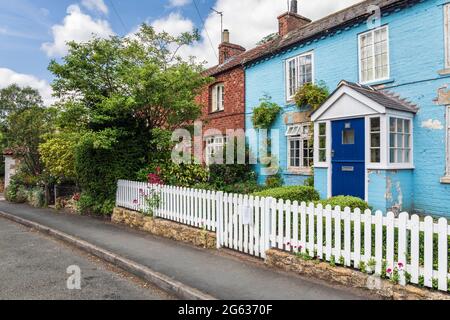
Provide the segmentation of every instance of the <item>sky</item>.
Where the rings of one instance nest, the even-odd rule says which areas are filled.
[[[0,0],[0,89],[16,82],[20,86],[30,86],[39,90],[46,104],[54,102],[51,89],[52,75],[47,69],[49,62],[53,59],[59,61],[67,52],[66,42],[73,40],[81,42],[89,40],[94,34],[99,37],[108,37],[112,35],[125,36],[134,33],[143,22],[150,24],[158,31],[166,31],[174,35],[187,31],[198,29],[202,37],[200,41],[185,49],[180,53],[185,56],[194,55],[201,61],[207,61],[208,67],[217,64],[217,50],[220,40],[220,17],[211,8],[224,13],[224,27],[230,30],[231,42],[241,45],[249,49],[265,36],[277,31],[278,26],[277,17],[287,10],[287,0]],[[299,0],[299,14],[315,20],[356,3],[362,0]]]

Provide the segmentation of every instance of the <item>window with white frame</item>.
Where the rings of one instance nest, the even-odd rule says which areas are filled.
[[[364,83],[382,80],[389,78],[389,45],[388,26],[385,26],[369,31],[359,35],[359,58],[360,82]]]
[[[380,163],[381,161],[381,121],[380,117],[372,117],[374,118],[370,118],[370,162],[373,163]]]
[[[292,100],[298,89],[305,84],[313,82],[313,53],[311,52],[286,60],[286,76],[287,100]]]
[[[390,134],[389,141],[389,159],[390,163],[400,164],[405,163],[411,163],[411,120],[399,118],[391,117],[389,119],[389,130]]]
[[[288,136],[288,168],[293,169],[310,168],[313,164],[313,146],[311,142],[310,127],[310,123],[304,123],[306,124],[293,125],[288,127],[286,133],[287,138]]]
[[[450,68],[450,4],[448,4],[444,6],[444,15],[445,41],[445,68]]]
[[[447,155],[446,172],[446,176],[449,177],[450,177],[450,106],[447,106],[446,111],[446,132],[447,138],[446,136],[447,146]]]
[[[216,112],[225,110],[224,109],[224,99],[225,95],[224,86],[223,82],[218,84],[214,85],[211,90],[212,90],[211,95],[212,103],[211,112]]]
[[[318,148],[319,156],[318,161],[321,162],[325,162],[327,161],[327,157],[326,153],[327,149],[326,147],[327,143],[326,130],[326,123],[319,123],[318,128],[319,128],[318,137]]]
[[[206,162],[207,164],[211,163],[214,158],[218,156],[223,156],[223,149],[225,145],[227,142],[227,138],[223,136],[214,136],[206,138]]]

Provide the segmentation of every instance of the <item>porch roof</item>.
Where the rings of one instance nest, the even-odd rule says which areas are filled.
[[[405,112],[416,114],[418,111],[418,107],[412,103],[396,94],[388,91],[384,91],[376,89],[370,86],[362,85],[344,80],[339,83],[337,88],[330,96],[325,103],[311,114],[311,118],[315,121],[323,114],[344,94],[354,92],[368,99],[375,106],[381,107],[379,108],[373,108],[379,113],[383,113],[382,109],[388,109]]]

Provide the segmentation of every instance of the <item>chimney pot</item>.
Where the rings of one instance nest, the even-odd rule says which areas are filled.
[[[293,13],[297,14],[298,12],[298,1],[296,0],[291,0],[290,11],[292,13]]]
[[[229,43],[230,41],[230,34],[228,29],[224,29],[226,30],[223,30],[222,41],[224,43]]]

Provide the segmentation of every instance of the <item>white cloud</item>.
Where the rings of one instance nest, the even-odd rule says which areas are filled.
[[[184,32],[191,32],[194,28],[194,23],[188,19],[183,17],[180,13],[176,13],[172,12],[167,16],[163,18],[153,21],[151,24],[158,33],[164,31],[170,34],[175,36],[179,35]]]
[[[103,0],[82,0],[82,5],[89,10],[93,11],[97,11],[102,13],[106,15],[109,11],[107,6],[106,5]]]
[[[184,6],[192,2],[190,1],[192,0],[170,0],[169,2],[169,6],[172,7],[179,7]]]
[[[257,42],[267,35],[278,31],[278,22],[277,17],[288,9],[285,1],[261,0],[248,0],[244,1],[226,0],[218,0],[213,8],[224,12],[224,27],[230,30],[232,42],[243,46],[249,49],[255,47]],[[217,60],[216,56],[221,37],[220,30],[220,16],[213,12],[206,17],[205,24],[205,28],[201,29],[202,40],[198,43],[181,51],[185,55],[193,55],[197,57],[201,60],[206,60],[210,66],[216,64]],[[323,0],[321,1],[303,1],[299,3],[299,14],[307,17],[313,20],[316,20],[336,11],[347,7],[361,1],[362,0]],[[177,24],[180,28],[182,24],[178,20]],[[207,32],[211,39],[212,47],[208,38]],[[180,20],[187,20],[179,15]],[[189,31],[187,27],[185,31]]]
[[[67,47],[66,43],[69,41],[73,41],[82,42],[90,40],[94,35],[98,37],[105,38],[115,34],[114,33],[108,21],[100,19],[94,19],[89,15],[83,13],[78,5],[70,5],[67,10],[67,15],[61,25],[54,25],[52,28],[53,42],[44,43],[41,47],[47,54],[49,56],[64,56],[67,52]]]
[[[52,95],[52,89],[47,81],[39,79],[36,77],[31,75],[18,73],[10,69],[4,68],[0,68],[0,89],[3,88],[10,86],[8,85],[16,84],[21,87],[25,87],[29,86],[33,88],[38,90],[42,97],[45,105],[51,105],[56,100]]]

